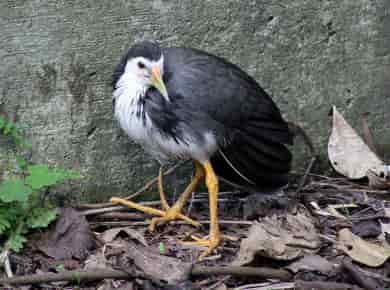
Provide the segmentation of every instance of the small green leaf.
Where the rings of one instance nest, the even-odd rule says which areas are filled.
[[[5,119],[2,117],[0,117],[0,129],[3,129],[6,123]]]
[[[64,264],[58,264],[55,268],[57,272],[64,272],[65,271],[65,267]]]
[[[12,131],[16,130],[15,124],[13,122],[9,121],[5,124],[3,131],[3,132],[5,135],[9,135]]]
[[[57,214],[57,210],[55,209],[41,208],[34,208],[31,213],[28,217],[26,222],[30,228],[39,228],[46,227],[54,220],[55,220]]]
[[[27,164],[26,160],[21,156],[16,156],[16,161],[20,168],[22,168],[22,169],[26,168]]]
[[[46,165],[39,164],[35,165],[28,166],[28,171],[29,175],[26,179],[26,183],[34,189],[40,189],[44,187],[54,185],[67,179],[79,178],[81,176],[76,173],[72,171],[62,170],[51,169]]]
[[[13,179],[9,179],[4,181],[0,186],[0,199],[4,202],[22,201],[26,201],[31,193],[32,192],[31,188],[26,186],[21,179],[15,178]]]
[[[159,250],[160,254],[164,254],[165,252],[165,246],[163,242],[160,242],[159,245]]]
[[[9,238],[8,243],[9,248],[15,252],[19,252],[23,247],[24,243],[27,241],[25,237],[19,234],[14,234]]]
[[[9,221],[5,219],[3,220],[4,219],[0,220],[0,234],[4,233],[3,232],[11,227],[11,225]]]

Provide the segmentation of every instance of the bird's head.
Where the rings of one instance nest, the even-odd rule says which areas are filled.
[[[142,43],[135,44],[122,59],[114,74],[114,89],[123,83],[132,86],[136,85],[146,90],[151,87],[153,87],[157,89],[165,99],[169,101],[168,93],[163,80],[163,73],[164,59],[161,48],[157,43],[149,42],[140,42]]]

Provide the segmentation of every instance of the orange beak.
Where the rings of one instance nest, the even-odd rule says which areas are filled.
[[[155,66],[152,68],[151,75],[151,81],[153,86],[160,92],[163,97],[169,101],[168,93],[165,85],[162,79],[162,76],[160,68],[161,67]]]

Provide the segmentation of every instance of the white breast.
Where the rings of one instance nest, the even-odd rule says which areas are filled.
[[[139,110],[138,103],[140,99],[145,93],[144,89],[135,87],[130,88],[127,86],[120,86],[114,91],[115,105],[115,116],[123,130],[127,133],[129,137],[139,144],[149,153],[155,158],[161,161],[173,158],[192,158],[202,162],[208,160],[213,153],[218,149],[215,135],[208,131],[204,136],[204,141],[200,142],[190,135],[184,136],[182,141],[178,141],[168,136],[163,136],[159,130],[154,126],[147,112],[144,112],[137,116],[137,110]],[[145,118],[141,117],[143,113]]]

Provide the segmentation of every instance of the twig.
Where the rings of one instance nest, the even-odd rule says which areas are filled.
[[[3,265],[5,272],[8,278],[9,277],[13,277],[13,273],[10,265],[9,256],[9,250],[7,246],[0,254],[0,264]]]
[[[147,190],[158,181],[158,176],[149,181],[142,187],[136,192],[124,198],[127,199],[132,199],[136,197],[141,194]],[[163,173],[163,176],[167,176],[171,174],[178,168],[185,164],[188,160],[184,160],[177,163],[173,166],[171,167]]]
[[[89,215],[93,215],[111,212],[124,211],[128,211],[129,209],[128,207],[124,206],[113,206],[113,204],[109,202],[109,206],[86,210],[81,213],[86,216]],[[160,201],[151,201],[147,202],[139,202],[139,204],[147,206],[152,206],[159,205],[160,203]],[[102,204],[97,204],[100,205]]]
[[[302,281],[299,280],[295,281],[296,290],[313,290],[311,289],[320,290],[330,290],[328,289],[337,290],[364,290],[364,289],[354,285],[342,283],[333,282],[313,281]]]
[[[365,289],[370,290],[374,290],[378,289],[376,283],[375,283],[361,272],[359,268],[351,263],[351,262],[345,259],[341,262],[343,267],[350,275],[357,284]]]
[[[86,216],[90,215],[94,215],[107,213],[110,212],[127,211],[132,210],[125,206],[115,206],[114,207],[112,203],[109,203],[109,206],[92,209],[89,209],[82,212],[82,214]],[[236,203],[239,201],[243,203],[244,199],[240,199],[236,200],[225,198],[220,198],[219,200],[218,198],[218,203],[230,203],[234,202]],[[138,204],[149,206],[153,206],[160,205],[160,201],[150,201],[148,202],[138,202]],[[207,203],[209,199],[203,198],[205,199],[200,198],[202,199],[194,199],[193,198],[192,203]]]
[[[95,269],[92,271],[65,271],[58,273],[50,273],[38,274],[22,276],[15,276],[11,278],[0,279],[0,284],[22,285],[31,284],[36,284],[52,282],[65,281],[75,281],[80,282],[101,280],[110,278],[111,279],[128,279],[134,277],[126,272],[118,270],[99,269]]]
[[[136,221],[145,220],[147,217],[147,215],[142,213],[134,212],[106,212],[108,213],[103,213],[95,216],[94,219],[105,221],[108,220],[127,220],[125,221],[138,220]]]
[[[228,275],[244,277],[256,277],[278,279],[282,281],[288,281],[292,279],[292,275],[287,270],[281,269],[277,269],[262,267],[251,267],[229,266],[216,266],[212,267],[200,266],[194,266],[191,272],[191,275],[196,276],[222,275]]]
[[[363,131],[363,138],[366,144],[371,150],[374,153],[378,156],[378,151],[375,145],[373,135],[368,123],[368,117],[370,113],[369,112],[365,112],[361,115],[361,119]]]
[[[293,282],[289,282],[285,283],[276,283],[278,284],[273,283],[269,283],[249,284],[238,287],[234,289],[236,290],[280,290],[295,289],[295,283]]]
[[[124,198],[125,199],[133,199],[147,190],[157,182],[158,178],[159,177],[154,177],[154,178],[148,181],[147,183],[134,193]],[[108,203],[98,203],[90,204],[92,203],[79,204],[75,206],[76,208],[81,209],[98,209],[102,208],[111,207],[113,203],[106,202]],[[187,160],[184,160],[177,163],[173,166],[171,167],[163,173],[163,176],[166,176],[172,174],[175,170],[181,166],[186,163]],[[116,195],[120,195],[122,194],[118,194]]]
[[[145,226],[149,225],[149,222],[145,221],[133,221],[135,222],[128,221],[130,222],[124,221],[106,221],[102,222],[91,222],[90,225],[94,227],[99,226]],[[224,220],[220,220],[217,222],[221,225],[245,225],[249,226],[253,224],[254,223],[250,221],[246,221]],[[175,225],[179,225],[188,224],[187,222],[183,221],[171,221],[170,224]],[[202,224],[210,224],[210,220],[202,220],[200,221],[196,221]]]
[[[306,182],[307,178],[311,171],[317,158],[315,157],[317,156],[312,156],[311,160],[310,160],[309,164],[306,169],[306,170],[300,181],[296,191],[296,194],[299,194]]]
[[[217,287],[221,285],[223,283],[230,279],[230,276],[225,276],[227,277],[224,277],[220,279],[216,282],[206,288],[203,289],[207,290],[210,290],[217,289]]]
[[[88,281],[94,281],[106,279],[125,279],[134,278],[135,276],[126,272],[118,270],[98,269],[86,271],[85,270],[79,271],[66,271],[58,273],[50,273],[21,276],[17,276],[9,278],[0,279],[0,284],[22,285],[31,284],[36,284],[63,281],[77,281],[78,283]],[[284,281],[292,280],[292,275],[287,271],[282,269],[246,267],[233,266],[219,267],[213,267],[199,266],[195,265],[191,271],[191,275],[196,276],[223,275],[229,275],[245,277],[259,277],[273,279],[278,279]]]

